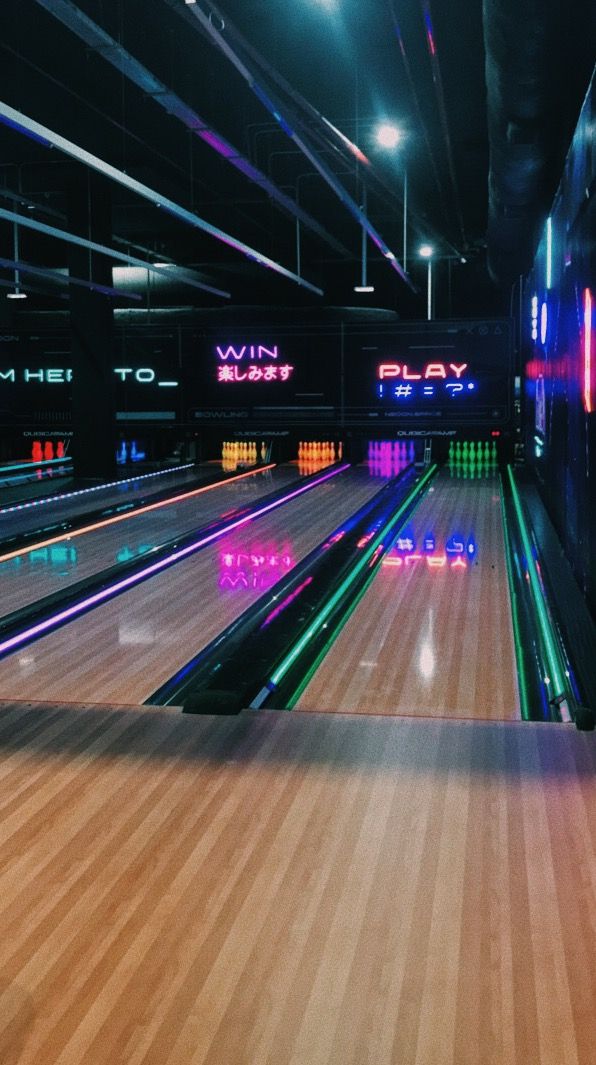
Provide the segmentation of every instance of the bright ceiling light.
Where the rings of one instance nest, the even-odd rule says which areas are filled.
[[[372,293],[375,291],[374,286],[370,285],[355,285],[354,288],[354,292],[359,293]]]
[[[421,257],[427,259],[432,257],[434,250],[432,246],[428,244],[424,244],[419,247],[418,253]]]
[[[400,141],[402,137],[401,131],[395,126],[389,123],[382,123],[377,127],[375,135],[377,144],[381,147],[389,149],[394,149]]]
[[[15,291],[7,293],[6,296],[7,299],[27,299],[27,294],[19,290],[15,290]]]

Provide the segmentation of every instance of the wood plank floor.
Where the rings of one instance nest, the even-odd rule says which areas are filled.
[[[4,1065],[393,1065],[593,1065],[596,1042],[596,747],[594,736],[562,726],[285,713],[199,718],[148,710],[20,705],[0,710],[0,1059]]]
[[[221,516],[238,506],[254,504],[258,498],[292,483],[298,476],[296,467],[284,466],[271,471],[258,472],[242,480],[219,486],[208,491],[145,513],[132,514],[124,520],[100,529],[73,536],[66,535],[57,543],[0,563],[0,579],[2,590],[0,601],[0,617],[5,615],[115,564],[132,558]]]
[[[502,525],[498,477],[493,475],[479,481],[455,480],[446,471],[440,474],[412,517],[411,530],[419,559],[388,557],[375,578],[296,704],[302,710],[468,717],[488,719],[520,719],[512,625]],[[454,534],[465,544],[473,533],[477,551],[473,561],[468,557],[466,568],[451,567],[457,556],[445,556],[445,545]],[[436,549],[424,558],[423,541],[429,535],[433,535]]]
[[[275,555],[279,562],[280,556],[289,556],[294,563],[314,548],[321,540],[379,490],[382,483],[363,469],[351,469],[226,537],[126,593],[0,661],[0,698],[65,700],[71,702],[95,700],[111,703],[141,703],[263,593],[259,584],[250,583],[246,588],[222,586],[222,568],[226,554],[236,561],[251,555]]]

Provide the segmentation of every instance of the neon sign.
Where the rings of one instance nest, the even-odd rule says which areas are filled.
[[[0,371],[0,382],[6,382],[12,384],[21,383],[50,384],[63,384],[70,383],[73,378],[73,369],[60,367],[31,369],[29,368],[17,369],[13,367]],[[130,379],[139,384],[155,384],[161,387],[178,387],[178,381],[172,380],[158,380],[155,369],[147,367],[136,368],[124,367],[120,367],[112,369],[122,383]]]
[[[268,382],[289,380],[294,367],[286,364],[278,366],[267,366],[263,368],[252,365],[244,373],[239,366],[218,366],[217,383],[243,382],[243,381],[254,382],[261,381]]]
[[[451,398],[465,396],[476,389],[476,383],[466,379],[462,380],[468,367],[468,363],[460,363],[430,362],[421,367],[419,372],[406,363],[384,362],[377,367],[377,376],[379,383],[377,387],[379,398],[405,400],[415,397],[434,398],[443,394]]]
[[[592,391],[592,295],[590,289],[586,288],[584,291],[584,303],[583,358],[583,402],[585,413],[592,413],[594,409]]]
[[[228,345],[225,349],[217,345],[216,350],[219,357],[224,362],[231,358],[237,362],[242,361],[247,359],[260,361],[265,358],[278,359],[278,346],[274,345],[272,348],[268,348],[263,345],[245,345],[241,347],[237,348],[232,345]]]
[[[237,347],[233,345],[222,346],[216,345],[215,349],[218,360],[217,373],[217,383],[263,382],[268,383],[289,381],[295,367],[287,363],[278,363],[279,353],[278,345],[267,346],[260,344],[244,344]]]
[[[44,368],[34,369],[24,368],[20,370],[11,368],[4,371],[0,370],[0,381],[4,381],[12,384],[16,384],[18,379],[24,383],[51,384],[60,384],[72,382],[72,368]]]
[[[411,381],[425,379],[439,378],[443,380],[454,375],[458,380],[467,368],[467,363],[458,364],[437,362],[438,363],[428,363],[423,367],[421,373],[411,372],[407,364],[391,363],[381,363],[378,369],[378,376],[380,380],[397,377],[401,375],[402,379]]]

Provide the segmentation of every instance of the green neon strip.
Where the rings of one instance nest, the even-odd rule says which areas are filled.
[[[559,653],[556,641],[552,629],[540,583],[536,570],[530,539],[522,509],[519,494],[514,479],[512,467],[508,465],[507,470],[511,487],[513,501],[527,563],[530,585],[546,653],[548,665],[553,685],[553,695],[564,693],[566,689],[565,677],[565,668],[560,665]]]
[[[512,552],[507,525],[502,483],[500,481],[501,513],[505,546],[506,567],[509,589],[515,652],[517,665],[522,720],[530,720],[531,716],[522,646],[518,613],[517,596],[513,580],[512,563]]]
[[[433,475],[438,467],[434,464],[427,471],[386,525],[369,544],[359,561],[346,577],[335,593],[327,602],[302,636],[271,676],[271,683],[277,686],[332,611],[334,607],[362,570],[366,566],[378,547],[398,523],[402,515]]]

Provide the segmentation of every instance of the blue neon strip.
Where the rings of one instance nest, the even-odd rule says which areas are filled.
[[[147,578],[167,568],[234,530],[273,510],[349,468],[349,464],[345,464],[326,473],[320,477],[274,501],[259,508],[177,551],[133,574],[99,591],[75,604],[5,640],[0,643],[0,655],[5,655],[71,619],[114,597]]]
[[[0,515],[12,513],[53,502],[59,502],[86,494],[136,482],[146,479],[158,477],[194,467],[195,463],[189,463],[184,465],[170,468],[126,479],[122,479],[71,492],[54,495],[0,509]]]

